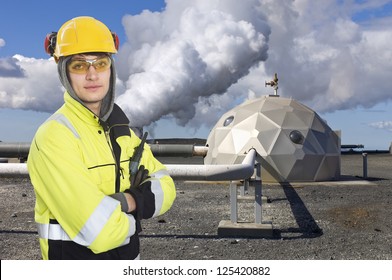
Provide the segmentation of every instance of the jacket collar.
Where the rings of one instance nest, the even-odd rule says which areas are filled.
[[[65,106],[70,109],[71,112],[81,120],[86,123],[90,125],[98,126],[100,125],[98,116],[96,116],[93,112],[73,98],[71,96],[68,92],[69,91],[65,91],[64,96],[64,98]]]

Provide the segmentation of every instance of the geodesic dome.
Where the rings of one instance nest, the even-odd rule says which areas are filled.
[[[262,166],[262,180],[282,182],[287,181],[313,181],[336,180],[340,175],[340,138],[313,110],[292,99],[280,97],[276,95],[271,95],[247,101],[224,114],[213,128],[207,139],[208,152],[204,160],[204,164],[234,164],[242,162],[246,154],[251,148],[255,148],[258,154],[257,160]]]

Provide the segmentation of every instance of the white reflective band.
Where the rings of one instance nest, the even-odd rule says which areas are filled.
[[[60,224],[38,224],[38,232],[39,238],[53,240],[69,241],[73,241],[62,228]],[[135,234],[136,230],[136,221],[133,215],[129,214],[127,217],[129,221],[130,225],[128,234],[124,241],[120,246],[124,245],[129,244],[130,238],[131,236]],[[77,242],[76,239],[74,241],[83,246],[87,246],[91,244],[85,242],[81,239],[80,238]]]
[[[59,224],[38,224],[38,232],[39,238],[45,239],[56,240],[69,241],[71,240],[67,234],[62,228]]]
[[[72,241],[84,246],[89,246],[95,239],[99,234],[118,205],[118,201],[107,196],[101,201],[101,202],[85,224],[77,236],[72,240],[62,228],[60,224],[38,224],[38,233],[40,238],[53,240]],[[135,230],[135,221],[133,217],[128,217],[131,223],[130,230],[130,236],[134,234]],[[129,243],[129,239],[127,237],[125,244]]]
[[[108,196],[105,196],[85,224],[73,241],[80,244],[85,245],[85,244],[90,245],[95,239],[99,234],[118,205],[118,201]]]
[[[164,198],[164,194],[160,181],[157,179],[152,179],[151,182],[151,190],[153,193],[155,197],[155,211],[153,215],[153,217],[155,217],[159,215],[162,208]]]
[[[63,114],[57,113],[48,118],[46,122],[53,120],[58,122],[58,123],[62,124],[67,127],[67,128],[71,130],[71,131],[74,135],[76,138],[80,138],[79,134],[77,132],[73,126],[70,122]]]
[[[151,177],[154,178],[160,179],[161,178],[165,176],[169,176],[169,174],[168,170],[164,169],[163,169],[161,170],[160,170],[156,172],[150,174]]]

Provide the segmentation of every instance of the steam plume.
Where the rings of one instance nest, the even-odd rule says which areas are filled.
[[[156,121],[162,118],[174,119],[178,125],[196,130],[202,125],[211,128],[222,114],[246,99],[273,93],[264,87],[264,81],[270,80],[274,73],[279,73],[279,95],[294,98],[319,112],[331,112],[341,109],[361,107],[369,108],[377,104],[390,102],[392,98],[392,52],[390,46],[392,39],[392,16],[364,19],[359,17],[362,13],[382,8],[389,1],[381,0],[368,1],[252,0],[239,1],[235,0],[166,0],[166,8],[160,12],[145,11],[138,15],[125,15],[122,22],[128,39],[122,44],[116,59],[118,77],[117,86],[118,102],[128,114],[134,126],[154,126]],[[0,108],[13,108],[52,112],[62,104],[63,90],[58,80],[55,62],[48,60],[15,55],[10,58],[0,56]],[[7,42],[0,37],[0,50]]]
[[[250,69],[259,62],[267,59],[267,44],[269,29],[257,1],[244,1],[239,6],[237,1],[180,1],[176,0],[167,2],[166,10],[161,13],[153,13],[145,10],[141,15],[124,17],[123,22],[129,41],[118,55],[120,59],[119,77],[125,81],[127,90],[117,99],[117,103],[125,110],[134,126],[143,126],[148,125],[164,116],[170,115],[174,117],[179,125],[185,126],[195,115],[198,102],[203,97],[207,98],[215,94],[222,94],[242,77],[248,74]],[[144,32],[139,32],[142,27]]]

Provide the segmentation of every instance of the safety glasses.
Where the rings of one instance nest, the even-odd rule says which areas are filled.
[[[97,72],[102,72],[110,68],[111,64],[111,59],[107,56],[102,56],[104,57],[100,57],[93,60],[89,59],[81,59],[79,58],[70,60],[67,67],[69,72],[71,73],[80,74],[86,74],[92,65]]]

